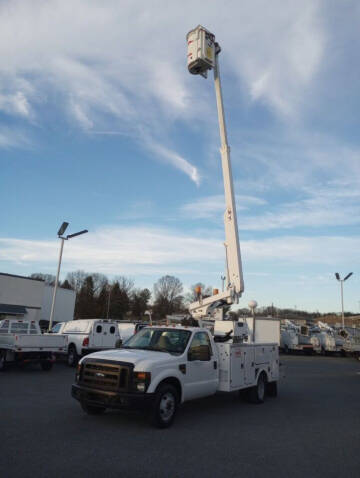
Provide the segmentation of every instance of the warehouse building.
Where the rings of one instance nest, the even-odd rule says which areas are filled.
[[[43,280],[26,277],[12,274],[0,273],[0,319],[11,317],[25,318],[38,321],[41,325],[45,326],[49,322],[54,287],[46,284]],[[56,302],[53,323],[73,320],[76,295],[74,291],[61,288],[57,288]]]

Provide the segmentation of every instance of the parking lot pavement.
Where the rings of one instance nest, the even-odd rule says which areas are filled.
[[[45,372],[34,366],[24,370],[11,368],[0,375],[0,474],[2,478],[23,477],[124,477],[265,477],[358,477],[360,473],[360,361],[335,357],[313,357],[291,356],[281,358],[286,365],[286,377],[279,388],[279,397],[269,399],[262,405],[252,405],[240,401],[236,395],[220,395],[186,404],[182,407],[172,428],[165,430],[152,429],[143,415],[111,411],[102,416],[86,416],[69,393],[75,370],[58,363],[51,372]]]

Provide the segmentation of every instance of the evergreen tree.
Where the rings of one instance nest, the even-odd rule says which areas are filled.
[[[82,287],[81,288],[77,298],[75,310],[75,315],[78,317],[84,318],[88,317],[91,318],[96,316],[96,304],[94,294],[94,286],[92,276],[87,276]]]
[[[146,288],[142,290],[135,290],[132,292],[131,299],[131,309],[133,316],[137,318],[137,319],[141,319],[144,315],[144,314],[148,307],[148,303],[150,299],[151,295],[151,293],[148,288],[147,290]]]

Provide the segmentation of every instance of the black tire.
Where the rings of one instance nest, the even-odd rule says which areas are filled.
[[[6,367],[6,351],[0,350],[0,372],[3,371],[5,371]]]
[[[289,354],[289,348],[286,344],[284,347],[284,354]]]
[[[266,384],[266,392],[267,396],[272,397],[277,397],[278,391],[277,386],[277,382],[270,382]]]
[[[174,386],[170,384],[164,384],[159,386],[158,390],[157,390],[151,417],[152,423],[155,427],[160,428],[166,428],[171,426],[175,418],[178,406],[179,400],[178,393]]]
[[[264,373],[261,373],[258,378],[256,386],[250,388],[249,391],[248,397],[250,402],[255,404],[259,404],[264,402],[265,397],[266,385],[266,378]]]
[[[79,358],[77,353],[76,348],[74,345],[70,345],[68,349],[67,362],[70,367],[74,367],[77,365]]]
[[[99,406],[89,405],[84,402],[81,402],[81,406],[84,412],[90,415],[99,415],[105,412],[106,408],[104,407]]]
[[[41,367],[43,371],[49,371],[51,370],[53,366],[53,362],[49,360],[44,360],[40,362]]]

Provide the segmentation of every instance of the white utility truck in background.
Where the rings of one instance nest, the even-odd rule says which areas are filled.
[[[75,366],[80,358],[92,352],[116,348],[121,346],[122,341],[118,326],[115,321],[104,319],[82,319],[65,322],[61,328],[61,334],[67,336],[67,346],[64,352],[67,356],[67,361],[69,366]]]
[[[336,345],[335,334],[334,330],[330,326],[325,323],[318,321],[316,325],[310,329],[311,335],[316,337],[319,341],[320,347],[320,353],[323,355],[335,354],[338,350]]]
[[[299,326],[290,321],[286,319],[281,326],[281,334],[280,349],[286,354],[293,352],[302,352],[308,354],[316,353],[320,353],[321,349],[320,342],[317,336],[311,334],[308,326],[304,325]]]
[[[225,216],[226,286],[222,293],[215,289],[210,297],[202,298],[201,289],[197,290],[197,300],[189,306],[190,317],[180,325],[160,327],[145,327],[127,341],[121,349],[95,353],[82,358],[78,365],[75,382],[72,387],[72,396],[79,401],[84,411],[90,414],[99,414],[110,408],[137,407],[143,409],[150,406],[153,423],[160,428],[169,427],[174,419],[178,406],[185,401],[213,395],[217,392],[240,392],[241,396],[255,403],[262,403],[266,395],[273,396],[277,395],[277,382],[279,378],[279,322],[275,321],[257,324],[256,317],[251,330],[246,321],[228,320],[224,316],[224,307],[237,303],[244,289],[230,158],[230,150],[227,140],[218,64],[219,46],[215,41],[215,36],[200,25],[187,35],[188,51],[188,68],[191,73],[206,76],[208,70],[214,69],[215,86],[221,139],[221,153],[226,205]],[[209,329],[212,320],[213,326]]]
[[[46,334],[42,334],[38,322],[33,320],[19,319],[5,319],[0,321],[0,370],[4,370],[9,362],[14,362],[20,364],[25,364],[31,362],[37,362],[41,364],[42,369],[46,371],[51,369],[54,361],[54,353],[63,353],[66,349],[67,341],[67,337],[63,335]]]

